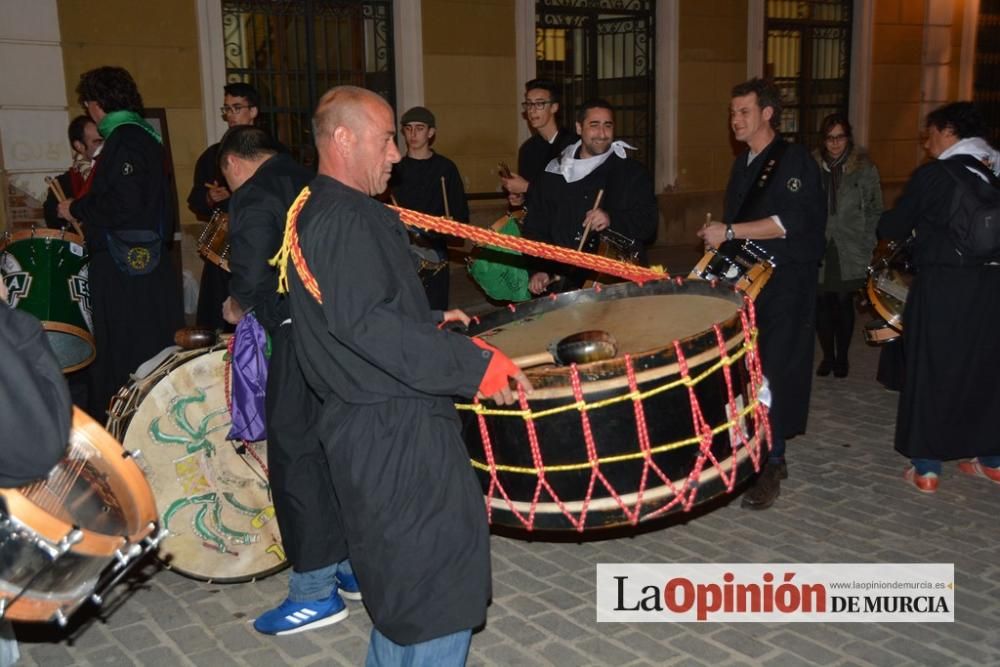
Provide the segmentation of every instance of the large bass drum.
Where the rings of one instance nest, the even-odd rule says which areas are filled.
[[[226,399],[228,384],[225,342],[210,348],[186,351],[169,350],[143,365],[154,369],[119,392],[113,400],[107,429],[129,449],[141,449],[146,473],[155,495],[158,513],[169,535],[160,546],[159,557],[171,568],[190,577],[223,583],[253,580],[281,570],[287,564],[267,481],[265,442],[238,443],[225,440],[231,425]]]
[[[607,331],[617,340],[619,352],[613,359],[566,367],[550,365],[525,370],[536,391],[520,406],[496,407],[492,403],[458,404],[465,440],[484,491],[491,523],[526,530],[586,530],[630,524],[685,510],[733,490],[759,468],[766,452],[767,413],[757,396],[762,383],[752,302],[728,288],[697,280],[688,282],[660,281],[642,286],[626,283],[539,299],[483,316],[470,331],[513,357],[524,357],[577,332],[589,330]]]

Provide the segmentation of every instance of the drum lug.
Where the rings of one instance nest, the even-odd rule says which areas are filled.
[[[60,627],[65,627],[69,618],[65,614],[61,608],[58,608],[54,614],[54,618]]]
[[[124,450],[122,453],[122,458],[125,459],[131,458],[133,459],[137,459],[141,457],[142,453],[140,449],[136,449],[134,450]]]
[[[76,544],[83,540],[83,533],[79,528],[74,528],[57,543],[53,545],[46,540],[38,538],[35,544],[53,561],[54,561],[70,550]]]

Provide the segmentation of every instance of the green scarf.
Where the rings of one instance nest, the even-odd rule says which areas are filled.
[[[109,112],[101,121],[98,126],[99,133],[106,140],[110,137],[111,133],[121,125],[130,124],[137,125],[142,128],[155,138],[158,143],[163,144],[162,138],[150,124],[138,114],[134,112],[125,110]]]

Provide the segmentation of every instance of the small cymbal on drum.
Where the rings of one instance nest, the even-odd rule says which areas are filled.
[[[196,349],[211,346],[217,341],[218,336],[215,331],[207,329],[195,327],[188,327],[178,330],[175,334],[174,340],[175,344],[185,349]]]

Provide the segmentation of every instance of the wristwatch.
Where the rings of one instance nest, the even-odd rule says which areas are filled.
[[[735,232],[732,224],[727,224],[726,228],[725,237],[726,241],[733,241],[736,237]]]

